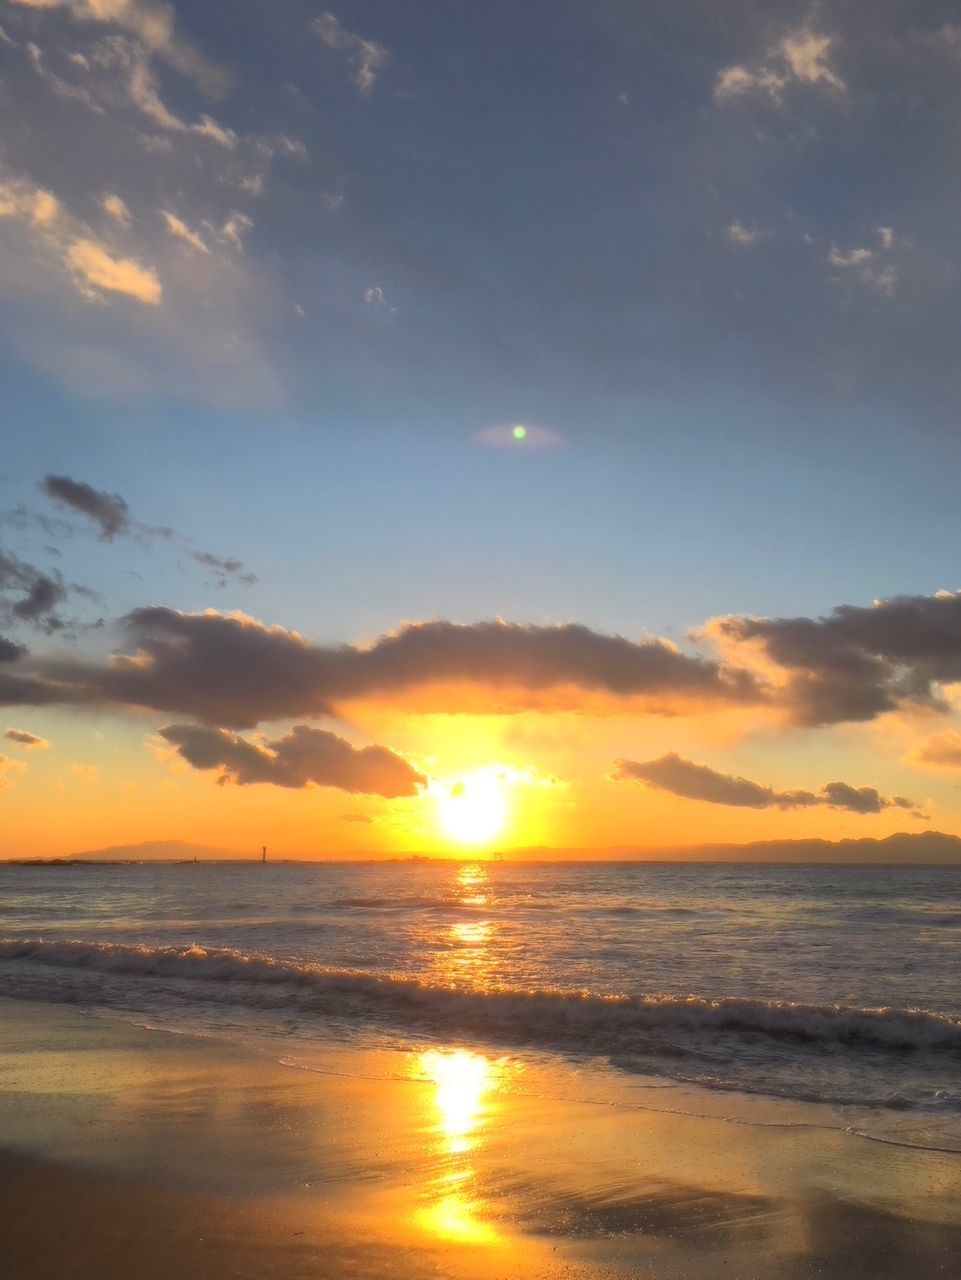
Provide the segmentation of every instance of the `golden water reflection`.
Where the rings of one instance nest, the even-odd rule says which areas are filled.
[[[484,1113],[484,1095],[491,1083],[491,1063],[484,1056],[467,1050],[445,1051],[430,1050],[421,1055],[420,1064],[424,1075],[435,1083],[434,1103],[440,1118],[439,1128],[446,1151],[452,1154],[461,1154],[470,1150],[476,1143],[476,1132]]]
[[[485,906],[488,902],[488,891],[490,887],[489,875],[486,868],[481,863],[469,863],[460,867],[457,874],[455,887],[461,902],[466,905],[477,906]]]
[[[433,1082],[433,1132],[440,1167],[428,1190],[433,1203],[417,1215],[420,1226],[441,1239],[469,1244],[495,1244],[501,1238],[495,1227],[480,1216],[481,1201],[476,1192],[476,1173],[471,1156],[481,1145],[491,1110],[488,1095],[495,1076],[494,1064],[484,1055],[466,1049],[425,1051],[419,1058],[419,1074]]]

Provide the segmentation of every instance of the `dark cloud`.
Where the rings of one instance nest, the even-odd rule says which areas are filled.
[[[69,685],[44,677],[27,674],[9,674],[0,668],[0,706],[84,705],[97,702],[91,690],[81,685]]]
[[[16,661],[26,655],[27,651],[26,647],[5,637],[0,636],[0,663],[7,663]]]
[[[925,816],[917,812],[918,806],[916,802],[901,796],[884,797],[873,787],[855,787],[843,782],[834,782],[823,785],[819,794],[824,797],[823,802],[833,807],[841,808],[858,813],[879,813],[885,808],[899,808],[914,812],[914,816]]]
[[[189,538],[180,537],[170,526],[152,526],[133,520],[126,500],[119,493],[110,494],[67,476],[47,475],[39,486],[43,493],[93,521],[99,529],[101,540],[111,541],[118,536],[130,536],[145,545],[153,541],[178,544],[192,560],[210,572],[213,583],[219,587],[225,587],[233,579],[245,585],[253,585],[259,580],[239,558],[218,556],[210,552],[196,549]],[[15,527],[27,528],[34,524],[51,534],[59,524],[62,537],[74,532],[72,526],[57,522],[20,506],[2,518]]]
[[[582,705],[593,697],[635,701],[652,713],[664,714],[757,702],[763,693],[750,673],[681,652],[659,639],[639,642],[598,633],[579,625],[529,626],[498,621],[463,625],[444,621],[410,624],[368,646],[316,646],[299,634],[240,615],[186,614],[162,606],[137,610],[124,619],[130,649],[106,663],[70,659],[34,661],[30,672],[41,683],[46,700],[55,700],[59,689],[64,701],[128,705],[188,714],[209,724],[241,729],[275,719],[328,714],[352,699],[395,698],[428,685],[442,686],[443,706],[452,712],[473,704],[465,686],[482,689],[485,710],[509,713],[524,709]]]
[[[0,523],[22,532],[37,528],[51,538],[66,539],[77,533],[77,527],[68,521],[33,510],[21,503],[12,509],[0,514]],[[61,554],[59,548],[49,545],[44,548],[49,554],[57,556]]]
[[[615,780],[639,781],[650,787],[683,797],[723,805],[754,808],[791,808],[808,807],[819,803],[818,797],[810,791],[778,792],[771,788],[738,776],[726,775],[672,753],[654,760],[639,762],[621,758],[616,761],[611,776]]]
[[[126,502],[118,493],[111,494],[97,490],[85,483],[77,481],[67,476],[59,476],[47,474],[39,487],[47,496],[91,520],[99,527],[101,539],[109,541],[118,535],[130,532],[130,512]]]
[[[49,742],[43,738],[21,729],[11,727],[6,729],[4,736],[8,740],[28,749],[43,749],[49,746]]]
[[[356,748],[335,734],[303,725],[296,726],[286,735],[278,740],[254,743],[226,730],[195,725],[175,724],[160,730],[160,735],[175,747],[181,756],[197,769],[222,769],[221,782],[233,782],[241,785],[264,783],[291,788],[302,788],[312,784],[337,788],[352,793],[377,795],[388,798],[413,795],[427,780],[405,760],[388,749],[378,745]]]
[[[12,555],[0,552],[0,618],[9,624],[26,623],[50,633],[62,630],[67,624],[58,610],[67,599],[69,589],[58,572],[46,573]]]
[[[241,560],[233,557],[218,557],[209,552],[197,551],[189,551],[190,556],[193,560],[211,571],[217,586],[225,587],[230,579],[235,578],[240,582],[248,585],[252,585],[258,582],[257,576],[247,568]]]
[[[772,619],[740,617],[715,618],[705,632],[727,646],[753,645],[786,673],[787,683],[782,696],[794,719],[799,723],[814,724],[869,720],[903,705],[912,703],[943,710],[945,706],[939,685],[961,680],[961,593],[942,592],[932,596],[902,596],[876,602],[872,607],[843,605],[817,620],[803,617]]]
[[[926,818],[915,802],[899,796],[883,797],[874,787],[855,787],[843,782],[828,782],[816,792],[805,790],[780,791],[738,776],[724,774],[671,753],[654,760],[639,762],[621,758],[616,761],[611,776],[615,781],[636,781],[683,798],[736,807],[792,809],[823,806],[861,814],[879,813],[886,808],[908,809],[915,818]]]

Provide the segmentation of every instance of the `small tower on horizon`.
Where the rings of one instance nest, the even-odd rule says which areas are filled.
[[[265,863],[267,860],[267,845],[262,846],[262,863]]]

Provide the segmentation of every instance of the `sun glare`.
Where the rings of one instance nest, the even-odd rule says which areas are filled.
[[[437,815],[439,824],[445,835],[456,843],[468,845],[483,845],[494,839],[504,827],[507,816],[507,801],[503,783],[494,769],[480,769],[441,786],[437,794]]]

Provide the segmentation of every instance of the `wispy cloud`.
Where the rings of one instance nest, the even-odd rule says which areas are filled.
[[[125,203],[118,195],[107,193],[101,201],[101,207],[106,215],[112,219],[125,229],[129,229],[131,222],[130,211]]]
[[[311,28],[327,47],[346,54],[354,70],[354,83],[362,94],[370,93],[379,74],[389,62],[390,52],[385,47],[347,30],[333,13],[327,11],[312,21]]]
[[[100,528],[100,537],[106,541],[110,541],[119,534],[129,533],[131,525],[129,508],[125,500],[118,494],[111,494],[97,490],[85,483],[77,481],[68,476],[48,474],[40,484],[41,491],[48,497],[93,521]]]
[[[736,247],[742,249],[754,248],[764,237],[766,233],[759,229],[746,226],[736,219],[725,228],[725,233],[729,242]]]
[[[908,755],[907,760],[913,764],[953,770],[961,768],[961,732],[951,730],[931,737],[925,740]]]
[[[77,22],[115,27],[132,35],[151,53],[160,57],[174,69],[210,93],[221,93],[229,82],[229,74],[207,59],[201,52],[177,35],[173,6],[158,0],[8,0],[13,5],[21,8],[41,10],[64,10]]]
[[[0,620],[8,626],[25,624],[50,634],[63,630],[69,625],[61,611],[72,590],[57,570],[42,571],[32,564],[13,555],[0,551]]]
[[[106,294],[119,294],[151,306],[159,304],[162,294],[161,284],[153,267],[117,253],[79,220],[71,216],[57,197],[23,176],[4,175],[0,172],[0,219],[9,219],[22,227],[38,250],[53,264],[60,264],[83,297],[101,299]]]
[[[892,296],[898,284],[898,268],[891,256],[899,241],[891,227],[878,226],[875,232],[878,244],[874,246],[858,246],[844,251],[832,244],[827,252],[827,262],[844,277],[856,279],[865,287],[877,293]]]
[[[15,760],[0,754],[0,790],[4,790],[9,785],[8,780],[11,776],[25,773],[27,769],[26,765],[23,761]]]
[[[170,234],[199,252],[208,253],[209,249],[199,234],[193,231],[178,217],[166,210],[161,210],[161,215]]]
[[[785,36],[759,61],[750,65],[734,64],[721,70],[715,83],[714,95],[717,101],[724,102],[747,94],[758,93],[766,94],[773,102],[780,104],[787,89],[792,86],[821,87],[838,94],[845,92],[846,84],[827,63],[834,41],[830,36],[819,34],[808,28],[801,28]]]
[[[103,292],[123,294],[148,305],[158,305],[163,291],[155,271],[129,258],[114,257],[101,245],[92,240],[81,238],[70,243],[66,252],[66,262],[75,274],[81,292],[96,298]]]
[[[99,528],[101,540],[111,541],[118,535],[134,537],[142,541],[158,540],[175,545],[195,562],[211,572],[216,585],[225,587],[230,579],[249,585],[257,582],[257,578],[239,558],[219,556],[196,548],[191,541],[167,526],[157,527],[132,520],[127,502],[120,494],[101,491],[68,476],[47,475],[38,486],[46,496],[93,522]]]
[[[8,727],[3,734],[4,738],[24,749],[41,751],[49,748],[50,744],[48,740],[20,728]]]

